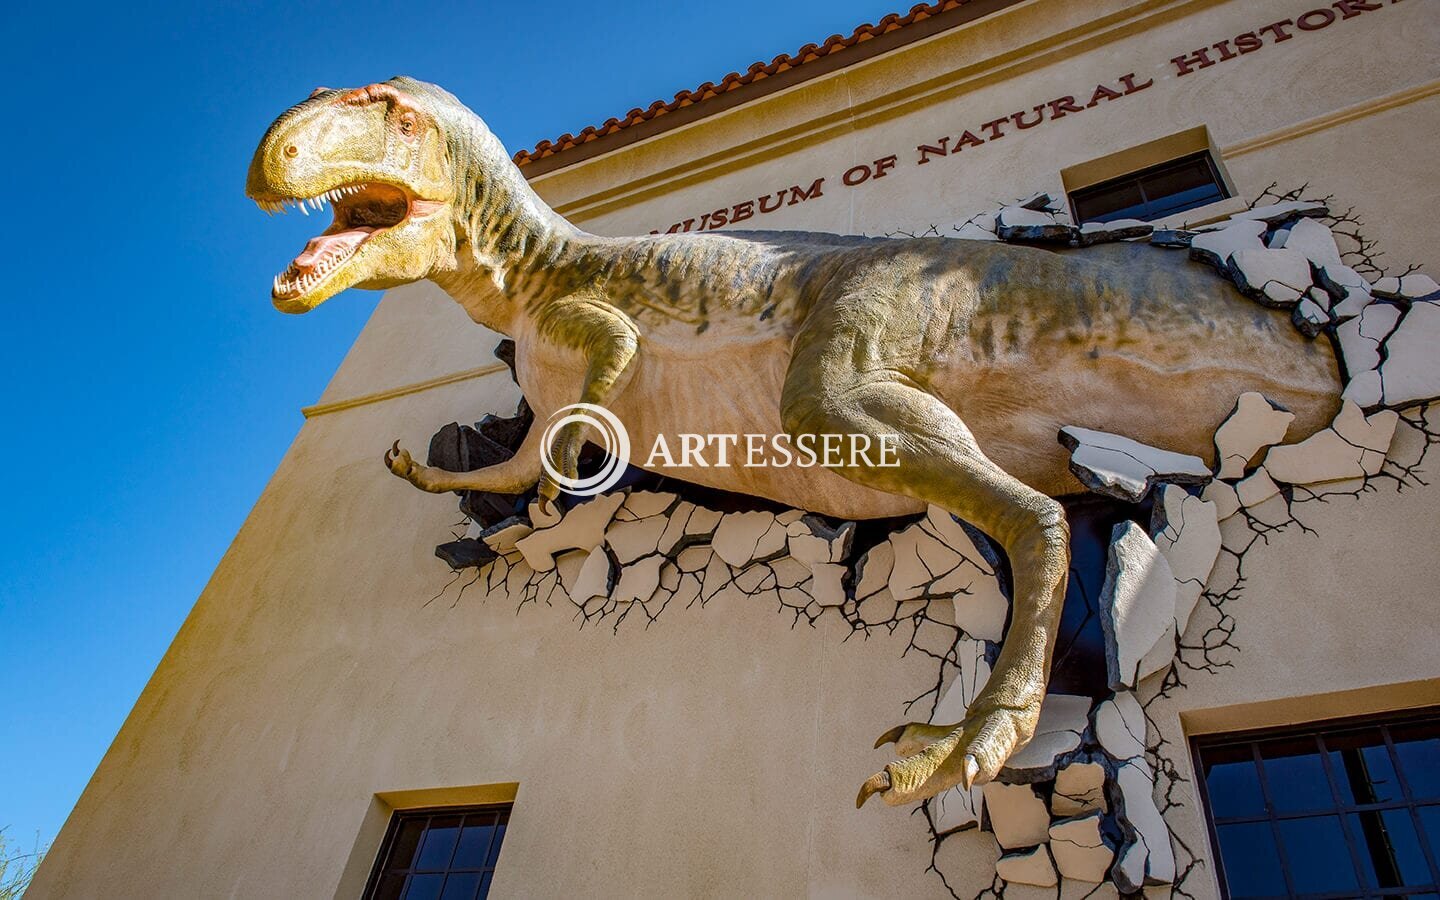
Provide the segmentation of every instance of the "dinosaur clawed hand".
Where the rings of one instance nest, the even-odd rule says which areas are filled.
[[[448,489],[440,485],[437,477],[439,470],[416,463],[408,451],[401,448],[397,439],[384,455],[383,460],[387,469],[393,474],[408,481],[416,487],[429,492],[442,492]]]
[[[967,789],[993,780],[1013,752],[1030,739],[1038,719],[1039,703],[1014,706],[998,706],[982,711],[978,701],[963,722],[953,725],[910,723],[887,731],[876,741],[876,748],[893,741],[901,758],[887,765],[863,784],[857,797],[857,809],[876,793],[889,805],[901,805],[927,799],[957,785]]]

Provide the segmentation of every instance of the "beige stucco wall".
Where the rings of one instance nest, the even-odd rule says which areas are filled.
[[[897,637],[843,640],[849,629],[836,619],[799,627],[773,609],[737,604],[670,610],[651,627],[580,627],[568,610],[443,596],[450,572],[431,552],[460,518],[451,499],[421,494],[383,473],[378,458],[393,438],[420,449],[439,425],[512,409],[516,394],[504,374],[485,374],[495,337],[474,326],[437,289],[424,284],[387,295],[294,443],[81,798],[35,881],[32,897],[354,897],[374,857],[386,817],[378,792],[519,782],[495,887],[496,896],[621,895],[883,896],[939,894],[923,823],[905,810],[852,808],[855,787],[889,757],[868,748],[933,674]],[[1037,189],[1061,190],[1060,170],[1197,125],[1207,126],[1240,193],[1307,182],[1358,209],[1391,258],[1440,266],[1432,209],[1440,122],[1440,20],[1434,0],[1408,0],[1178,80],[1170,74],[1169,57],[1317,6],[1312,0],[1032,3],[628,149],[537,179],[541,194],[599,233],[638,232],[824,175],[826,196],[744,224],[756,227],[878,232],[959,222],[972,213]],[[1432,550],[1440,509],[1440,488],[1386,489],[1308,511],[1314,534],[1287,533],[1248,559],[1234,668],[1188,677],[1190,687],[1157,710],[1163,732],[1252,725],[1440,698]],[[1115,103],[916,167],[914,145],[1132,72],[1155,86]],[[892,153],[900,160],[888,178],[848,190],[838,185],[845,168]],[[990,883],[992,856],[954,840],[945,852],[975,855],[962,896]],[[1192,848],[1206,847],[1194,800],[1171,823]],[[1207,871],[1190,884],[1199,897],[1215,891]]]

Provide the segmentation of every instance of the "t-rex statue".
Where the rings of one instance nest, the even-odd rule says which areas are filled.
[[[539,422],[576,401],[603,405],[620,417],[637,446],[650,447],[660,434],[754,434],[895,436],[898,466],[689,468],[691,481],[845,519],[890,518],[936,505],[981,529],[1006,548],[1014,573],[1014,602],[1010,628],[989,681],[959,724],[906,724],[882,735],[901,755],[864,783],[857,803],[878,792],[892,806],[989,781],[1035,731],[1060,616],[1068,564],[1068,527],[1056,496],[1078,490],[1056,432],[1065,424],[1109,431],[1214,461],[1213,433],[1243,391],[1260,391],[1297,414],[1291,437],[1303,437],[1328,424],[1339,407],[1340,374],[1330,345],[1299,336],[1284,314],[1262,309],[1195,262],[1129,242],[1071,251],[942,238],[892,240],[796,232],[715,233],[604,237],[582,232],[543,203],[478,116],[435,85],[399,77],[353,90],[318,89],[271,124],[249,165],[246,193],[264,209],[333,207],[334,219],[273,282],[273,304],[284,312],[304,313],[349,286],[378,290],[429,278],[459,303],[474,321],[516,340],[517,379]],[[385,454],[390,471],[423,490],[519,493],[539,483],[541,500],[558,496],[558,484],[542,476],[541,452],[571,476],[588,431],[572,424],[545,448],[535,426],[512,460],[476,471],[456,473],[419,465],[402,449]]]

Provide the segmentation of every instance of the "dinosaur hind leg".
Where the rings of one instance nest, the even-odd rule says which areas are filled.
[[[877,792],[891,806],[923,800],[951,786],[983,783],[995,777],[1011,754],[1033,736],[1044,692],[1062,606],[1068,562],[1068,530],[1061,505],[1007,474],[984,455],[964,422],[938,399],[915,386],[876,373],[847,376],[824,364],[808,369],[793,364],[787,380],[783,409],[785,428],[792,434],[866,434],[875,442],[883,435],[896,435],[898,466],[837,468],[838,473],[859,484],[915,498],[940,507],[985,531],[1007,550],[1016,583],[1011,627],[990,679],[961,722],[945,729],[913,724],[881,736],[899,741],[902,756],[866,782],[858,802]],[[853,361],[853,354],[831,354],[831,359]]]

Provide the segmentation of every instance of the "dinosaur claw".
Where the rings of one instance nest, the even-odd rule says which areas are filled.
[[[906,729],[906,725],[899,725],[885,732],[877,738],[874,744],[874,748],[878,749],[886,744],[898,742]]]
[[[891,788],[891,782],[888,770],[883,770],[868,778],[860,789],[856,801],[856,809],[862,808],[870,796],[881,793]]]
[[[962,761],[961,774],[961,785],[966,790],[970,790],[979,774],[980,770],[979,764],[976,758],[973,754],[966,754]]]

